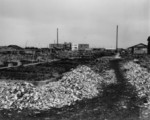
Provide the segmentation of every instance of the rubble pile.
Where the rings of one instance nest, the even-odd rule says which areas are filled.
[[[116,72],[112,69],[108,70],[107,70],[100,75],[103,77],[103,78],[106,85],[117,83],[117,79],[115,73]]]
[[[62,107],[66,105],[70,105],[75,103],[75,101],[83,100],[84,98],[89,99],[95,97],[101,93],[102,93],[102,83],[104,83],[107,85],[116,82],[116,80],[115,75],[113,70],[107,70],[106,73],[101,74],[101,75],[96,73],[90,68],[86,66],[82,65],[83,66],[79,66],[71,71],[63,74],[63,76],[59,81],[53,82],[40,86],[36,86],[31,83],[25,82],[26,81],[18,82],[11,82],[1,81],[0,84],[0,109],[23,109],[28,108],[26,109],[41,110],[45,110],[53,108],[58,108]]]
[[[39,99],[37,104],[36,107],[40,105],[37,105],[40,103],[42,107],[41,108],[48,109],[55,107],[59,108],[64,106],[73,104],[75,101],[84,99],[85,98],[92,98],[98,95],[100,91],[97,89],[100,85],[103,79],[100,75],[96,74],[88,67],[84,66],[80,66],[70,72],[65,73],[62,78],[62,79],[57,82],[52,82],[46,85],[42,86],[36,90],[43,94],[39,94],[41,98],[37,98]],[[36,108],[39,109],[41,109],[40,108]]]
[[[125,72],[124,74],[125,76],[133,86],[135,86],[139,97],[141,98],[146,97],[148,100],[150,104],[150,75],[147,70],[147,69],[142,67],[138,64],[134,62],[130,61],[125,63],[124,63],[122,67],[122,68]]]
[[[56,82],[51,82],[45,85],[41,86],[34,86],[33,84],[26,82],[11,82],[1,81],[0,84],[0,109],[11,109],[9,108],[18,109],[25,109],[23,108],[36,109],[41,110],[50,109],[53,107],[59,108],[65,105],[70,105],[74,103],[75,101],[84,99],[85,98],[92,98],[96,96],[101,92],[100,90],[100,86],[103,80],[103,78],[98,74],[97,74],[88,67],[86,66],[78,66],[77,68],[72,70],[72,71],[65,73],[62,78],[58,81]]]
[[[106,57],[102,57],[104,58],[99,58],[94,61],[94,65],[91,66],[92,70],[93,70],[98,73],[102,76],[104,80],[103,83],[106,85],[117,83],[117,79],[116,78],[114,69],[110,68],[110,61],[114,59],[115,58],[109,57],[110,58]]]
[[[0,109],[1,109],[5,108],[3,109],[17,108],[21,108],[23,105],[24,103],[24,106],[29,106],[27,105],[29,100],[31,101],[31,98],[34,92],[34,88],[35,89],[32,84],[25,82],[20,83],[18,82],[9,82],[1,81],[0,84]]]
[[[110,64],[110,60],[112,60],[112,58],[99,58],[97,59],[91,63],[90,68],[93,68],[91,69],[98,73],[107,72],[105,71],[111,69],[109,68],[110,66],[109,62]]]
[[[141,56],[143,57],[139,58],[139,64],[143,67],[148,69],[148,72],[150,72],[150,56]]]

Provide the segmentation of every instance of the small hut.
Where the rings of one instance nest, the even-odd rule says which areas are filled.
[[[129,51],[130,51],[131,54],[147,54],[147,45],[143,44],[144,43],[139,43],[139,44],[132,46],[126,49]]]

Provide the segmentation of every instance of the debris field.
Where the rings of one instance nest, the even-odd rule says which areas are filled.
[[[109,58],[102,58],[94,61],[89,64],[83,65],[79,65],[69,71],[62,73],[62,77],[55,81],[49,82],[40,86],[35,85],[30,82],[26,81],[13,81],[1,79],[0,84],[0,111],[1,117],[4,117],[8,119],[7,115],[4,115],[4,111],[25,111],[23,110],[38,111],[42,115],[46,111],[52,111],[56,108],[55,114],[51,115],[50,112],[44,114],[43,117],[40,117],[41,120],[50,119],[57,119],[64,120],[62,119],[70,120],[77,119],[81,118],[83,120],[87,119],[102,120],[106,119],[109,120],[122,119],[126,120],[131,119],[147,120],[150,116],[150,75],[147,68],[143,67],[141,63],[141,59],[134,60],[136,59],[125,60],[127,59],[118,60]],[[33,112],[35,119],[37,118],[36,113]],[[26,114],[25,118],[31,118]],[[83,117],[83,116],[88,113],[87,117]],[[94,111],[99,113],[93,113]],[[18,119],[17,117],[13,120]],[[70,112],[72,110],[75,112]],[[9,115],[13,116],[14,114]],[[91,102],[96,101],[97,102]]]

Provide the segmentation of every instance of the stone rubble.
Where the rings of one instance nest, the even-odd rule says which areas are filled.
[[[106,85],[117,83],[116,74],[115,76],[115,71],[112,69],[108,70],[105,70],[107,71],[103,72],[101,76],[102,76],[104,80]]]
[[[125,74],[124,74],[125,76],[131,84],[135,86],[139,97],[141,98],[148,95],[150,92],[150,75],[147,70],[147,69],[142,67],[138,64],[134,62],[131,61],[126,63],[122,66],[123,71],[124,70],[125,70]]]
[[[102,92],[101,86],[102,88],[102,83],[110,84],[117,81],[116,80],[115,75],[113,70],[108,70],[105,74],[101,75],[96,73],[90,68],[86,66],[82,65],[83,66],[79,66],[71,71],[63,74],[63,76],[60,80],[55,82],[51,82],[45,85],[39,86],[34,86],[33,84],[23,81],[25,82],[12,82],[0,81],[0,109],[26,109],[41,110],[45,110],[53,108],[60,108],[64,106],[73,104],[77,101],[85,99],[90,99],[94,97],[95,97]]]
[[[132,61],[128,61],[130,62],[126,62],[122,67],[122,70],[126,71],[124,73],[125,76],[132,85],[135,86],[136,90],[138,94],[138,96],[142,101],[142,99],[144,100],[142,104],[139,104],[139,106],[141,109],[141,116],[144,118],[148,117],[149,115],[150,117],[150,74],[146,68],[142,67],[141,66],[141,65],[136,63]]]

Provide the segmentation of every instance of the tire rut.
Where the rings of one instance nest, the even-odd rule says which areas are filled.
[[[120,66],[120,64],[121,60],[113,60],[110,62],[110,66],[113,70],[114,69],[117,81],[117,84],[111,84],[107,86],[104,88],[103,97],[104,98],[103,102],[107,105],[108,109],[114,109],[119,111],[123,113],[120,113],[126,116],[134,116],[135,119],[138,120],[140,115],[140,108],[138,106],[138,100],[137,94],[135,90],[135,87],[133,86],[124,78],[123,71],[121,71]],[[121,106],[122,104],[122,108]]]

